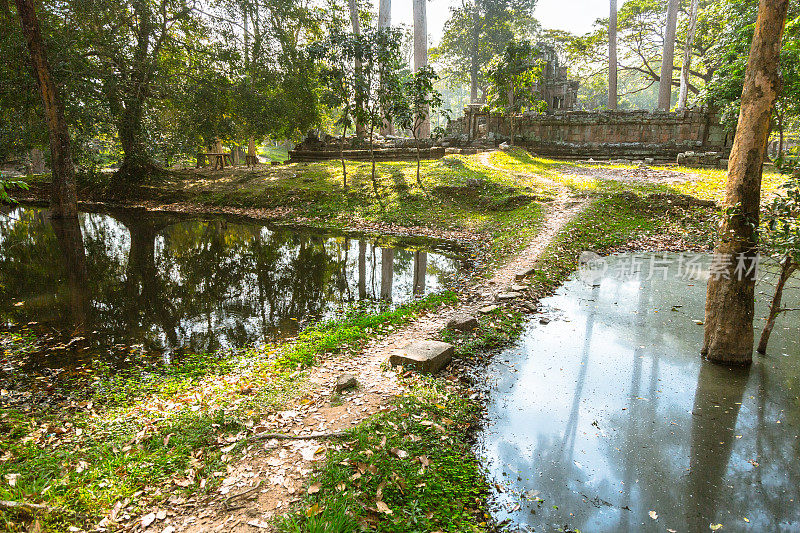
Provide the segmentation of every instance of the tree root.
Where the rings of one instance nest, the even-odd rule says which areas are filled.
[[[39,504],[23,501],[8,501],[0,500],[0,509],[25,509],[35,511],[58,512],[64,512],[65,510],[60,508],[54,507],[44,504]]]

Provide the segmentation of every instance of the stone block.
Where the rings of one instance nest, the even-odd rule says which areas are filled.
[[[479,308],[479,313],[484,314],[489,314],[498,309],[500,307],[497,305],[487,305],[489,306],[485,306],[480,309]]]
[[[517,299],[523,296],[522,295],[522,294],[518,292],[505,292],[503,293],[499,293],[497,296],[497,300],[502,301],[507,301]]]
[[[410,343],[404,347],[397,350],[390,356],[389,361],[392,366],[406,366],[414,369],[420,372],[432,374],[438,372],[451,361],[454,351],[454,346],[447,343],[435,341],[426,340],[422,341],[415,341]]]
[[[465,331],[470,331],[478,327],[479,324],[477,318],[467,315],[461,315],[455,317],[448,321],[447,328],[454,330]]]
[[[358,383],[354,375],[348,374],[342,374],[337,380],[335,387],[335,392],[340,392],[357,387]]]
[[[535,274],[536,271],[535,268],[528,268],[530,269],[522,270],[520,271],[515,274],[515,279],[516,281],[520,281],[525,279]]]

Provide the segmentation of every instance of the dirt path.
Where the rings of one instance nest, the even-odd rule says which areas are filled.
[[[457,315],[476,315],[482,307],[495,303],[497,293],[508,291],[515,282],[515,274],[533,267],[549,243],[588,204],[588,200],[574,201],[560,185],[553,184],[563,191],[555,201],[549,204],[541,230],[533,242],[497,270],[491,279],[472,288],[459,305],[425,316],[402,328],[369,344],[357,355],[342,355],[325,360],[310,371],[310,392],[296,405],[271,417],[261,430],[306,435],[316,432],[331,432],[350,428],[388,406],[391,398],[404,392],[395,371],[387,369],[385,363],[392,352],[413,340],[429,339],[444,328],[449,320]],[[288,441],[273,440],[250,444],[244,455],[229,463],[226,471],[217,474],[224,477],[221,488],[214,494],[199,500],[182,501],[172,497],[170,508],[150,509],[157,515],[148,528],[142,527],[141,517],[130,523],[129,530],[167,533],[180,532],[235,532],[272,531],[268,519],[286,512],[299,497],[316,461],[324,460],[326,450],[337,443],[322,440]],[[334,387],[338,377],[344,374],[353,374],[360,385],[354,392],[344,394],[334,403]]]

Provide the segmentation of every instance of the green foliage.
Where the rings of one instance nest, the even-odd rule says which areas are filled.
[[[453,84],[475,82],[476,88],[485,92],[488,85],[488,79],[485,69],[496,55],[501,54],[507,43],[517,37],[527,36],[536,30],[538,24],[533,17],[536,0],[469,0],[452,9],[451,17],[445,24],[443,34],[439,45],[431,50],[431,59],[443,65],[444,77],[449,79]]]
[[[543,63],[539,50],[527,41],[516,42],[512,41],[506,47],[501,55],[495,57],[490,64],[488,70],[488,78],[490,82],[489,95],[489,104],[491,109],[496,112],[501,112],[509,115],[531,110],[542,112],[547,109],[547,103],[542,101],[536,89],[537,83],[541,80]]]
[[[766,208],[762,223],[761,242],[767,252],[783,257],[791,257],[796,264],[800,265],[800,178],[792,178],[782,186],[782,191],[773,198]]]
[[[28,190],[28,186],[25,182],[21,181],[8,181],[0,180],[0,204],[5,203],[15,203],[14,198],[10,195],[8,191],[15,188],[19,188],[24,190]]]
[[[740,104],[744,81],[744,77],[758,11],[758,2],[754,0],[720,0],[719,16],[723,26],[709,51],[712,62],[718,66],[703,94],[704,102],[719,109],[724,123],[730,131],[734,131],[738,121]],[[800,115],[800,22],[800,6],[795,3],[790,3],[789,11],[780,58],[780,73],[783,85],[783,90],[776,103],[777,125],[784,126],[787,122],[796,121]]]
[[[433,310],[443,305],[457,303],[457,297],[452,291],[439,294],[432,294],[420,300],[401,306],[394,310],[387,310],[376,314],[362,309],[354,309],[343,319],[314,326],[301,332],[296,343],[278,357],[278,366],[291,369],[313,365],[317,357],[326,353],[339,353],[345,350],[354,348],[363,342],[414,318],[417,314]]]

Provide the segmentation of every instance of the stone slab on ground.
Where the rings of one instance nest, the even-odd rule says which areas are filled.
[[[447,324],[448,329],[463,331],[470,331],[478,327],[479,324],[477,318],[469,315],[459,315],[449,320]]]
[[[497,305],[488,305],[479,309],[479,313],[484,314],[488,314],[494,311],[500,307]]]
[[[424,340],[422,341],[414,341],[399,349],[390,355],[389,361],[392,366],[407,366],[421,372],[433,374],[437,372],[451,361],[454,353],[454,346],[450,344],[437,341]]]
[[[340,392],[357,387],[358,383],[355,376],[351,374],[342,374],[337,380],[335,387],[335,392]]]
[[[522,295],[522,294],[518,292],[506,292],[502,293],[499,293],[496,298],[500,301],[505,301],[517,299],[523,296]]]
[[[515,280],[517,281],[521,281],[535,274],[537,269],[533,268],[527,268],[529,269],[521,270],[515,273]]]

